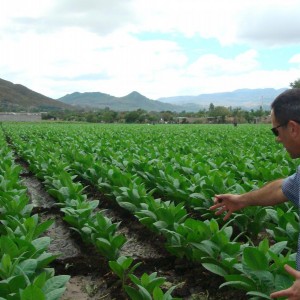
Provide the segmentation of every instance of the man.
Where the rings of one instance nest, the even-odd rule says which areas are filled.
[[[299,208],[300,202],[300,167],[298,167],[297,172],[293,175],[285,179],[276,180],[257,190],[240,195],[226,194],[215,196],[214,205],[209,209],[217,210],[216,215],[226,213],[224,220],[227,220],[233,212],[249,206],[259,205],[264,206],[272,206],[290,200]],[[282,143],[292,158],[300,158],[300,88],[296,88],[287,90],[278,96],[271,105],[272,131],[276,137],[277,142]],[[287,265],[285,267],[286,271],[292,275],[295,279],[294,284],[288,289],[275,292],[270,295],[271,298],[286,297],[290,300],[300,300],[300,236],[298,242],[298,250],[296,260],[297,270]]]

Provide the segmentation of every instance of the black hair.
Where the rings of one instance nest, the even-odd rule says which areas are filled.
[[[289,89],[285,91],[276,97],[274,101],[272,102],[271,107],[273,111],[274,115],[276,119],[279,124],[287,124],[289,120],[294,120],[300,122],[300,88],[292,88],[294,89]]]

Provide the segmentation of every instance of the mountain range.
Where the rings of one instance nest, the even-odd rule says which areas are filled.
[[[152,100],[135,91],[123,97],[117,97],[107,94],[99,92],[87,92],[83,93],[75,92],[64,96],[58,99],[53,99],[31,90],[20,84],[15,84],[6,80],[0,79],[0,111],[39,111],[70,110],[79,109],[91,110],[108,108],[117,111],[131,111],[141,109],[148,111],[152,111],[195,112],[208,107],[212,103],[216,106],[223,106],[240,107],[244,109],[255,109],[261,106],[265,108],[269,108],[271,101],[287,88],[277,89],[268,88],[264,89],[241,89],[230,92],[205,94],[201,94],[197,96],[183,96],[160,98],[156,100]]]
[[[57,99],[62,102],[74,106],[79,106],[86,109],[101,109],[108,108],[115,111],[133,111],[138,109],[142,109],[148,111],[173,111],[180,112],[184,110],[186,106],[179,105],[175,105],[158,101],[152,100],[146,97],[135,91],[134,91],[129,94],[123,97],[118,97],[112,96],[108,94],[97,92],[88,92],[82,93],[76,92]],[[198,105],[194,105],[194,108],[197,112],[199,109]]]
[[[265,88],[263,89],[240,89],[230,92],[215,93],[207,94],[203,94],[196,96],[179,96],[175,97],[159,98],[158,100],[163,102],[172,104],[177,105],[186,105],[190,103],[201,106],[208,106],[211,102],[216,106],[237,107],[241,107],[245,109],[250,108],[255,108],[269,106],[273,99],[288,88],[275,89],[271,88]]]
[[[191,112],[196,112],[204,108],[208,108],[211,102],[214,106],[239,107],[246,109],[256,109],[261,106],[266,109],[270,108],[270,104],[276,96],[283,92],[286,88],[277,89],[269,88],[263,89],[240,89],[230,92],[203,94],[196,96],[181,96],[161,98],[156,100],[152,100],[142,95],[135,91],[124,97],[117,97],[98,92],[88,93],[79,93],[77,92],[70,94],[58,99],[60,101],[70,105],[88,108],[103,108],[108,107],[113,110],[118,111],[130,111],[139,109],[143,109],[147,111],[171,111],[180,112],[184,111]]]

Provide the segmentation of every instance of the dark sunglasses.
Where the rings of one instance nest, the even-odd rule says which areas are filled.
[[[282,127],[288,124],[286,123],[282,124],[281,124],[275,127],[271,128],[272,133],[277,137],[279,136],[279,133],[278,128]]]
[[[293,121],[299,124],[300,124],[300,121],[296,120],[289,120],[288,122],[281,124],[275,127],[271,128],[272,133],[277,137],[279,136],[279,133],[278,128],[282,127],[287,125],[289,121]]]

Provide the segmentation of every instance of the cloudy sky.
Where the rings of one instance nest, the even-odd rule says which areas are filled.
[[[135,90],[151,99],[157,99],[162,97],[231,91],[241,88],[277,88],[288,87],[290,82],[300,78],[300,0],[294,0],[161,0],[0,0],[0,78],[15,83],[19,83],[35,91],[56,99],[72,92],[102,92],[117,96],[124,96]]]

